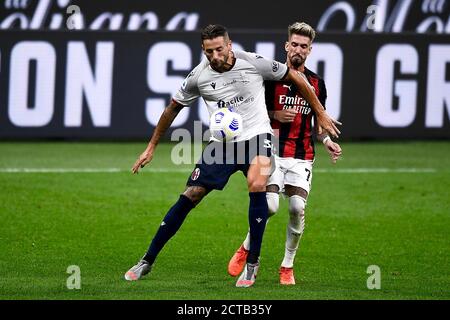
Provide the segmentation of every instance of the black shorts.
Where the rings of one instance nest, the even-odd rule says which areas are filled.
[[[200,159],[187,182],[187,186],[201,186],[209,190],[222,190],[227,183],[231,175],[238,171],[242,171],[246,177],[252,160],[259,155],[269,157],[273,157],[273,136],[267,133],[256,136],[249,140],[238,142],[222,143],[224,142],[210,142],[203,151]],[[272,166],[274,162],[272,158]]]

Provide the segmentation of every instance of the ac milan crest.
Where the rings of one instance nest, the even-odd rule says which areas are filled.
[[[191,176],[191,178],[193,181],[197,180],[200,174],[200,168],[196,168],[193,172]]]

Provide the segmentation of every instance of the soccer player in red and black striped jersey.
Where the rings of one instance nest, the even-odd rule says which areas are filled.
[[[275,214],[279,206],[279,192],[284,192],[289,198],[289,221],[286,234],[285,255],[279,270],[280,283],[284,285],[294,285],[295,281],[293,270],[294,260],[305,225],[305,216],[304,211],[308,194],[311,188],[312,170],[315,154],[314,146],[312,121],[314,113],[310,106],[292,82],[265,82],[266,102],[272,127],[279,141],[276,159],[276,169],[269,179],[266,191],[269,210],[269,216]],[[297,22],[288,27],[288,40],[285,45],[287,56],[287,65],[305,77],[314,90],[320,102],[324,107],[327,95],[325,83],[323,79],[305,67],[305,62],[311,51],[315,33],[314,29],[307,24]],[[229,262],[228,271],[233,277],[242,270],[250,245],[250,239],[248,234],[247,238]],[[342,152],[339,144],[333,142],[329,136],[321,130],[317,130],[317,139],[323,143],[331,157],[332,162],[336,163]]]
[[[285,158],[293,158],[305,160],[314,160],[315,153],[312,126],[312,120],[314,113],[307,102],[298,91],[294,84],[287,82],[266,81],[266,102],[271,120],[271,125],[279,140],[278,151],[278,156]],[[324,80],[303,65],[302,72],[312,86],[318,97],[320,102],[324,107],[327,95]]]

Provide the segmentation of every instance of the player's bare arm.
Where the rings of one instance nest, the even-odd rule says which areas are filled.
[[[338,138],[340,133],[339,128],[338,130],[337,125],[341,125],[340,122],[330,117],[326,112],[324,108],[318,99],[314,91],[301,74],[300,72],[290,69],[287,75],[286,80],[294,83],[302,95],[308,102],[315,113],[318,123],[321,127],[327,131],[334,137]]]
[[[147,147],[144,151],[139,157],[136,161],[132,168],[132,173],[138,173],[139,169],[142,168],[152,160],[155,149],[158,144],[160,139],[165,133],[172,123],[178,114],[184,106],[172,100],[170,104],[166,107],[161,116],[154,131],[149,143]]]

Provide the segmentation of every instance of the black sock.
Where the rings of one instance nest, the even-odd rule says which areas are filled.
[[[249,254],[247,258],[247,263],[257,263],[260,253],[263,236],[267,220],[268,214],[268,206],[266,196],[266,192],[249,192],[250,199],[249,212],[250,238],[250,245]]]
[[[190,199],[183,195],[181,195],[179,199],[172,207],[168,212],[164,218],[158,230],[151,243],[147,252],[143,258],[144,261],[145,259],[151,266],[161,250],[167,242],[178,230],[181,226],[185,219],[187,215],[194,207],[194,203]]]

